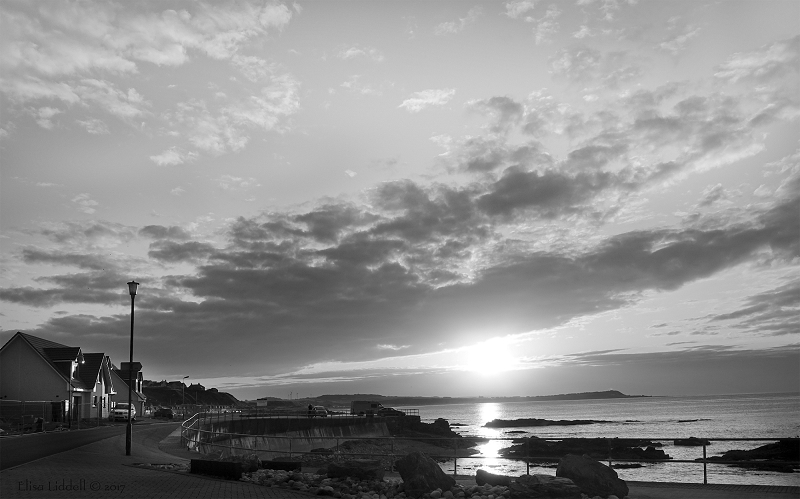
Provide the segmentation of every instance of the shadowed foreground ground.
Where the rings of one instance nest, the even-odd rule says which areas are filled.
[[[136,463],[188,463],[189,459],[198,455],[181,448],[179,439],[175,434],[177,422],[135,427],[131,456],[125,456],[125,434],[110,437],[1,471],[0,476],[0,497],[7,498],[138,498],[142,499],[169,498],[246,498],[297,499],[313,497],[309,494],[276,488],[263,487],[243,482],[222,480],[179,472],[155,470],[136,467]],[[800,487],[743,486],[739,485],[698,485],[628,482],[631,499],[787,499],[800,497]],[[42,434],[38,441],[26,436],[0,440],[0,453],[11,452],[27,445],[41,445]],[[458,476],[458,482],[464,485],[473,485],[474,476]]]

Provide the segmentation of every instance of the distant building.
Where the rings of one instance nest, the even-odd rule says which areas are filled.
[[[187,391],[205,391],[205,387],[202,385],[198,384],[192,384],[187,387],[186,388]]]

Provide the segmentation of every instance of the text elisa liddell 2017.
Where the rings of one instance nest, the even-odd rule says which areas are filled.
[[[43,482],[27,479],[18,481],[17,491],[67,492],[78,493],[84,492],[119,493],[125,489],[125,484],[113,483],[107,483],[96,480],[88,480],[84,478],[78,479],[68,479],[54,480]]]

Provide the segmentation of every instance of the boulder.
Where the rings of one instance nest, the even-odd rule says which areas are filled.
[[[445,474],[436,462],[428,456],[420,452],[413,452],[396,461],[395,466],[402,479],[405,492],[410,496],[417,497],[438,489],[445,491],[451,489],[456,483],[454,478]]]
[[[586,455],[581,456],[570,454],[560,460],[556,473],[557,477],[569,478],[579,487],[582,492],[591,497],[597,496],[606,497],[613,495],[624,497],[628,495],[628,485],[619,477],[615,471],[598,461]]]
[[[503,475],[499,475],[490,473],[482,469],[478,469],[476,473],[476,481],[477,485],[481,485],[488,484],[494,486],[498,485],[507,487],[511,481],[511,477]]]
[[[345,478],[349,477],[359,480],[383,480],[385,471],[380,460],[369,460],[362,459],[358,460],[351,460],[338,463],[330,463],[327,467],[327,476],[331,478]]]
[[[566,478],[535,474],[533,475],[523,475],[510,482],[509,486],[510,498],[515,499],[560,498],[577,499],[581,498],[581,489],[571,480]]]
[[[261,461],[257,454],[253,453],[252,454],[238,455],[233,455],[220,459],[224,462],[232,462],[239,463],[243,472],[253,472],[258,470],[261,466]]]

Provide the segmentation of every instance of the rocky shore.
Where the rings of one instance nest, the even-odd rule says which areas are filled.
[[[661,443],[643,439],[567,438],[560,440],[546,440],[533,436],[514,440],[512,445],[505,449],[501,449],[500,453],[503,457],[521,459],[531,457],[530,462],[548,462],[557,461],[567,454],[588,455],[596,459],[605,459],[610,455],[612,459],[623,460],[667,460],[672,458],[662,450],[656,447],[662,447]]]
[[[792,473],[798,470],[798,466],[787,462],[800,462],[800,439],[796,438],[781,439],[776,442],[764,445],[752,450],[731,450],[724,453],[720,456],[712,456],[708,458],[709,462],[732,462],[741,461],[731,466],[777,472]]]
[[[598,420],[553,420],[530,418],[507,420],[497,419],[487,422],[483,427],[492,428],[532,427],[549,426],[560,426],[583,425],[613,423],[612,421]]]

